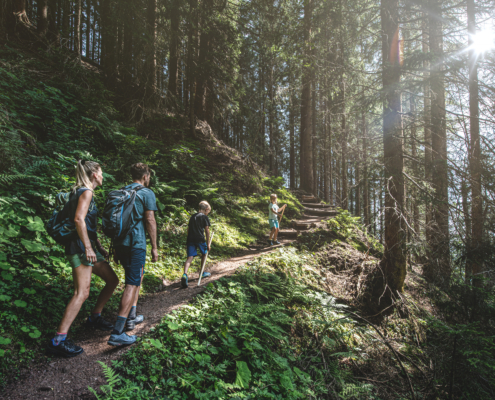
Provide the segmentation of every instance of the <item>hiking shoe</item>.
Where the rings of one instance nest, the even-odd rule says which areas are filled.
[[[123,333],[119,335],[115,334],[112,334],[109,339],[107,343],[107,344],[115,346],[130,345],[136,342],[138,336],[134,335],[127,335],[124,331]]]
[[[181,287],[184,288],[188,288],[188,278],[187,274],[183,274],[183,275],[181,279]]]
[[[277,245],[282,243],[277,240],[275,240],[274,243],[276,245]]]
[[[274,242],[273,244],[273,241],[269,241],[269,245],[272,246],[273,246]]]
[[[136,318],[132,319],[127,319],[126,324],[126,331],[130,331],[136,328],[134,327],[144,321],[144,316],[142,315],[137,315]]]
[[[68,358],[74,357],[80,354],[84,351],[82,347],[75,345],[70,339],[66,339],[56,346],[53,343],[51,339],[47,346],[47,353],[63,357]]]
[[[101,316],[99,316],[93,321],[89,316],[86,322],[87,325],[103,331],[109,331],[113,330],[114,326],[114,325],[107,321]]]
[[[211,273],[205,271],[202,275],[202,278],[206,278],[211,276]]]

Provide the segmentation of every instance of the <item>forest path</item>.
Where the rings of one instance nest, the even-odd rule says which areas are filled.
[[[102,361],[110,366],[112,360],[119,359],[130,347],[115,347],[107,345],[109,333],[88,328],[78,333],[75,342],[84,348],[84,353],[72,359],[58,358],[53,358],[50,362],[37,364],[30,369],[24,371],[19,381],[7,385],[0,395],[0,399],[75,399],[95,399],[88,389],[88,385],[96,389],[106,383],[101,366],[96,361]],[[238,267],[255,258],[264,254],[268,254],[294,241],[294,230],[281,230],[280,245],[274,246],[267,246],[263,240],[241,252],[236,256],[207,267],[213,276],[201,280],[201,285],[197,286],[199,274],[195,273],[190,274],[189,289],[180,289],[180,280],[167,284],[162,291],[147,295],[140,300],[138,306],[138,313],[145,315],[145,321],[136,327],[132,334],[142,336],[161,321],[163,316],[188,303],[197,295],[202,292],[207,284],[228,275],[232,275]],[[320,216],[305,216],[300,222],[307,223],[308,218],[312,224],[318,223],[326,217]]]

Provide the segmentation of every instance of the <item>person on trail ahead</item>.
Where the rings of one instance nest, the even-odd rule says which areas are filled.
[[[184,273],[181,280],[181,288],[188,288],[188,278],[187,274],[189,267],[197,253],[197,249],[199,249],[201,253],[201,262],[202,264],[207,254],[210,250],[210,236],[209,227],[211,226],[208,215],[211,211],[211,207],[208,202],[202,200],[199,204],[199,212],[191,216],[188,226],[188,232],[186,244],[187,252],[187,258],[184,265]],[[205,271],[201,277],[204,278],[211,276],[211,273]]]
[[[87,321],[88,325],[101,330],[108,331],[114,329],[113,325],[104,319],[101,315],[103,308],[113,293],[119,282],[118,277],[105,259],[108,258],[108,254],[97,239],[97,218],[98,212],[93,197],[93,191],[97,186],[101,186],[103,181],[102,171],[99,164],[94,161],[78,161],[76,173],[76,183],[70,194],[69,201],[73,201],[78,205],[74,207],[70,218],[74,221],[77,233],[66,247],[65,252],[68,261],[72,267],[74,286],[74,294],[67,306],[55,336],[48,342],[47,351],[52,354],[67,357],[73,357],[82,353],[83,349],[67,338],[67,334],[72,323],[78,314],[82,305],[89,296],[92,272],[104,280],[105,285],[99,295],[95,306]]]
[[[268,207],[269,213],[269,225],[271,230],[269,236],[269,242],[268,240],[269,245],[280,244],[280,243],[277,239],[278,234],[279,230],[279,223],[278,216],[281,215],[278,211],[283,211],[287,206],[287,204],[279,208],[277,204],[277,194],[270,194],[270,203]]]
[[[123,188],[131,190],[143,186],[141,190],[136,190],[136,199],[135,206],[132,212],[132,224],[133,228],[123,240],[115,243],[115,250],[114,259],[116,263],[120,260],[125,272],[125,288],[121,300],[118,312],[118,317],[107,344],[116,346],[133,344],[137,339],[136,335],[127,335],[123,330],[133,330],[136,324],[142,323],[145,317],[136,314],[136,310],[140,288],[144,274],[144,270],[146,259],[146,230],[150,236],[152,263],[158,261],[157,237],[157,227],[154,213],[157,209],[155,193],[148,188],[150,183],[150,169],[146,164],[138,163],[131,166],[131,172],[133,183]]]

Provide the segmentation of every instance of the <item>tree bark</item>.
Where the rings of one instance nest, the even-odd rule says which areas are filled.
[[[477,254],[477,247],[483,243],[483,212],[482,189],[481,174],[482,170],[481,161],[480,131],[479,120],[479,100],[478,77],[477,56],[473,44],[473,37],[476,33],[476,22],[475,5],[474,0],[467,0],[468,33],[470,50],[469,55],[469,97],[470,119],[470,160],[469,158],[471,177],[472,207],[472,229],[469,253],[471,256],[468,264],[467,275],[471,275],[475,286],[481,286],[482,261],[473,255]]]
[[[178,78],[178,66],[179,38],[179,29],[180,15],[179,8],[180,6],[178,0],[171,1],[170,21],[171,25],[170,52],[169,53],[169,78],[168,89],[170,94],[175,98],[176,98],[178,94],[177,86]]]
[[[294,110],[294,103],[293,94],[292,79],[293,79],[291,70],[289,68],[289,131],[290,139],[289,137],[290,155],[290,188],[295,190],[295,133]]]
[[[312,66],[311,53],[312,8],[313,7],[312,0],[304,0],[304,56],[302,72],[301,115],[300,142],[300,188],[312,194],[314,187],[313,163],[312,140],[312,118],[311,95]]]
[[[424,160],[425,180],[427,183],[431,183],[432,171],[432,160],[431,137],[431,101],[430,84],[429,79],[430,75],[429,70],[429,60],[425,58],[423,62],[424,88],[424,108],[423,112],[424,118],[424,144],[425,148],[424,153]],[[425,202],[425,235],[426,243],[431,243],[432,235],[431,229],[432,217],[432,203],[430,198],[427,198]],[[429,54],[429,26],[427,14],[423,14],[422,25],[422,50],[424,55]]]
[[[432,163],[432,183],[435,193],[435,198],[433,208],[433,219],[432,223],[433,235],[431,242],[431,255],[428,262],[425,266],[424,272],[425,278],[445,288],[449,285],[451,272],[450,261],[448,216],[449,209],[448,198],[447,140],[446,129],[445,94],[444,79],[443,44],[441,0],[432,0],[429,17],[429,39],[430,49],[433,57],[430,75],[432,97],[431,106]]]
[[[74,25],[75,23],[74,30],[75,51],[79,58],[80,59],[82,53],[81,50],[81,1],[83,0],[76,0],[75,18]]]
[[[46,0],[38,0],[37,3],[37,11],[38,15],[37,28],[37,32],[41,37],[45,37],[48,31],[48,1]]]
[[[347,128],[346,117],[345,94],[345,88],[344,77],[342,74],[342,85],[341,90],[342,102],[341,107],[342,111],[341,122],[341,171],[342,188],[341,199],[341,206],[344,210],[348,210],[348,198],[347,165]]]
[[[269,86],[268,90],[269,100],[269,175],[275,175],[274,168],[274,155],[275,151],[274,134],[274,92],[273,71],[274,67],[271,59],[270,58],[269,73],[269,80],[268,84]]]
[[[411,193],[413,220],[413,227],[416,235],[419,235],[420,223],[419,218],[419,203],[418,198],[417,187],[413,185],[412,188]],[[415,122],[412,122],[411,129],[411,145],[412,167],[412,171],[414,174],[414,176],[418,176],[417,169],[417,135]],[[414,117],[416,113],[416,108],[415,99],[413,95],[411,95],[410,100],[410,112]]]
[[[381,0],[381,19],[383,34],[382,48],[383,66],[383,72],[382,76],[385,99],[383,121],[385,204],[385,214],[384,218],[385,232],[385,249],[382,263],[387,284],[392,292],[402,292],[406,273],[405,242],[406,244],[405,230],[403,226],[402,215],[404,203],[403,158],[403,151],[401,105],[401,96],[399,87],[401,71],[398,60],[399,14],[398,0]]]
[[[367,228],[370,224],[370,214],[369,191],[368,173],[367,156],[368,152],[367,143],[367,135],[366,116],[364,112],[362,115],[362,139],[363,161],[363,201],[364,223]]]
[[[146,36],[147,40],[146,51],[146,58],[144,70],[144,75],[143,79],[145,83],[145,86],[149,92],[148,96],[152,95],[156,89],[156,39],[157,35],[156,26],[156,22],[157,0],[147,0],[146,21]]]
[[[319,196],[318,189],[318,178],[317,169],[318,161],[317,136],[317,123],[316,100],[316,85],[315,68],[313,68],[312,73],[312,84],[311,99],[311,108],[312,124],[311,122],[312,130],[312,157],[313,181],[313,192],[317,198]]]

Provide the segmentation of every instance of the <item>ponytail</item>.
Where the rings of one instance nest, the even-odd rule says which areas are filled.
[[[91,177],[93,173],[98,173],[100,166],[97,162],[81,160],[79,160],[77,164],[76,171],[76,184],[71,188],[74,193],[78,188],[85,187],[92,191],[93,190],[92,186]]]

